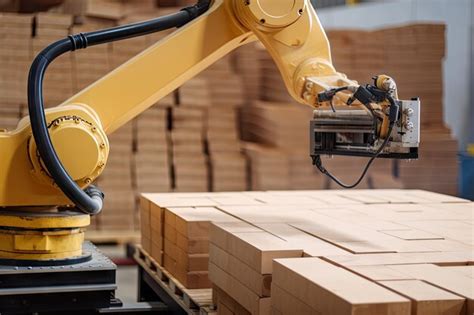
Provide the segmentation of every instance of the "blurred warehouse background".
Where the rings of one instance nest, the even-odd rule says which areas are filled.
[[[308,125],[312,110],[297,104],[290,98],[271,58],[257,42],[240,48],[205,71],[110,136],[111,154],[107,168],[98,183],[107,194],[106,208],[91,227],[97,230],[136,230],[140,227],[137,196],[143,192],[166,192],[301,189],[338,189],[335,185],[312,167],[308,152]],[[473,64],[473,0],[379,0],[367,1],[345,0],[312,0],[330,40],[336,69],[361,83],[369,82],[372,76],[386,72],[396,78],[402,98],[420,97],[422,101],[422,139],[420,160],[410,162],[377,161],[359,188],[419,188],[474,199],[474,148],[470,144],[474,143]],[[49,43],[70,34],[148,19],[171,12],[195,1],[173,0],[37,0],[33,1],[0,0],[0,58],[0,128],[14,129],[20,118],[26,115],[26,79],[30,63],[36,54]],[[144,37],[92,48],[62,57],[48,71],[46,81],[46,102],[49,107],[57,105],[168,34],[160,33]],[[327,168],[347,181],[353,181],[362,171],[365,159],[333,158],[325,161]]]

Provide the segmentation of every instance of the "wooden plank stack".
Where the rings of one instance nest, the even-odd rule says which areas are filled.
[[[471,265],[474,261],[473,251],[474,241],[470,222],[474,213],[474,203],[459,198],[418,190],[369,190],[347,191],[286,191],[215,193],[149,194],[142,196],[142,204],[163,218],[161,222],[159,233],[149,232],[152,239],[178,239],[184,232],[209,241],[201,244],[209,252],[209,277],[213,286],[214,301],[218,306],[217,314],[325,314],[471,314],[474,310],[472,283],[474,269]],[[174,259],[175,265],[189,263],[189,257]]]

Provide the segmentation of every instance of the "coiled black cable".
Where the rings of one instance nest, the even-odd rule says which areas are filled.
[[[352,184],[347,184],[338,179],[337,177],[332,174],[323,166],[322,161],[320,155],[316,155],[314,163],[319,170],[320,172],[327,176],[340,186],[344,188],[349,189],[354,188],[359,185],[366,175],[371,165],[374,161],[380,154],[386,146],[390,139],[390,135],[392,132],[394,124],[392,122],[389,127],[387,136],[382,144],[372,157],[369,160],[364,168],[363,172],[362,172],[357,181]]]
[[[321,173],[327,176],[337,184],[342,187],[348,189],[354,188],[359,185],[366,175],[371,165],[374,161],[382,152],[385,148],[389,142],[395,123],[398,118],[399,110],[399,106],[393,96],[389,93],[387,93],[386,98],[390,102],[389,120],[389,124],[388,131],[386,137],[383,142],[375,153],[371,156],[357,181],[352,184],[346,184],[340,180],[326,169],[323,165],[320,154],[314,157],[313,163],[318,169]]]
[[[47,126],[44,109],[43,94],[43,82],[46,70],[53,61],[64,53],[87,47],[144,35],[184,25],[207,11],[210,6],[211,0],[200,0],[196,5],[185,8],[178,12],[151,20],[117,27],[69,36],[50,45],[37,55],[31,66],[28,79],[28,107],[32,132],[41,158],[50,175],[61,190],[74,204],[76,208],[85,213],[92,215],[100,214],[103,204],[103,194],[97,189],[93,187],[83,191],[70,176],[59,159],[51,141]]]

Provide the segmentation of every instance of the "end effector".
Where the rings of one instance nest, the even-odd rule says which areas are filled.
[[[336,155],[377,157],[403,159],[416,159],[418,155],[418,150],[420,139],[420,101],[416,99],[404,101],[398,99],[396,83],[393,79],[385,75],[374,77],[374,85],[349,85],[325,90],[317,94],[317,105],[310,123],[310,153],[314,162],[321,155]],[[312,84],[307,84],[309,88]]]

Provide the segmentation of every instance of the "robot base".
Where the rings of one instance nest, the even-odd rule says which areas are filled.
[[[118,305],[115,299],[116,281],[116,265],[109,259],[101,253],[90,242],[85,242],[83,246],[83,252],[91,258],[87,261],[68,265],[38,266],[33,263],[28,266],[22,266],[0,265],[0,314],[47,313],[55,312],[69,314],[76,312],[83,314],[102,308],[106,308]]]

